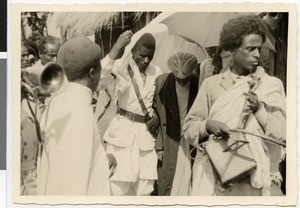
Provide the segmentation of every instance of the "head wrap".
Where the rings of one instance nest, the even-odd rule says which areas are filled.
[[[168,66],[171,71],[175,74],[175,76],[182,79],[190,75],[191,75],[198,65],[197,58],[193,55],[189,53],[186,53],[180,52],[171,56],[168,60]]]
[[[67,78],[71,81],[76,79],[81,78],[88,73],[90,69],[97,66],[100,62],[101,49],[96,43],[92,42],[89,38],[85,37],[76,37],[69,40],[62,45],[58,53],[57,59],[59,64],[64,68]]]
[[[142,35],[135,44],[132,49],[133,50],[134,50],[138,47],[144,47],[148,49],[155,50],[156,44],[156,43],[155,39],[153,35],[149,33],[146,33]]]

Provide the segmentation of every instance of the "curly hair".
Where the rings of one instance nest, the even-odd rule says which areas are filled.
[[[60,39],[56,37],[52,36],[46,36],[42,38],[38,43],[38,49],[40,54],[45,54],[47,52],[45,46],[47,44],[51,44],[55,45],[60,46]]]
[[[221,33],[220,32],[219,46],[228,51],[232,51],[237,48],[239,48],[242,44],[245,36],[252,34],[256,34],[261,36],[264,43],[266,39],[266,28],[265,24],[261,18],[255,15],[250,15],[248,16],[241,16],[230,20],[226,23],[223,26]]]

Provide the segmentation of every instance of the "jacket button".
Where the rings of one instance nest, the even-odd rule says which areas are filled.
[[[25,155],[23,157],[26,161],[28,157],[29,156]]]
[[[26,146],[27,144],[27,142],[25,140],[23,144]]]

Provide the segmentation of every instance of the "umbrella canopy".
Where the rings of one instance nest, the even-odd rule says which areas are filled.
[[[255,15],[257,13],[248,13],[242,12],[244,13],[232,12],[178,12],[161,21],[161,23],[166,24],[169,30],[169,34],[177,35],[187,40],[195,43],[203,47],[218,46],[219,42],[220,34],[224,23],[228,22],[231,19],[243,15],[247,15],[251,14]],[[275,51],[274,43],[272,43],[267,37],[266,46]]]
[[[171,71],[168,68],[167,62],[169,57],[178,52],[185,52],[193,54],[197,59],[199,63],[205,59],[206,55],[199,45],[195,44],[175,35],[168,35],[168,27],[160,22],[174,13],[175,12],[163,12],[160,14],[148,24],[140,30],[133,34],[130,44],[126,47],[122,58],[115,61],[114,68],[115,70],[126,64],[127,59],[132,56],[131,50],[137,41],[143,34],[147,33],[151,33],[155,37],[156,43],[156,47],[152,63],[155,64],[161,68],[163,73],[167,73]]]

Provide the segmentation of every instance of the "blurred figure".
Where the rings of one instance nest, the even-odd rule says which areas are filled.
[[[32,66],[25,69],[27,72],[32,73],[33,73],[39,77],[40,77],[41,74],[43,70],[45,64],[46,64],[49,62],[56,62],[57,60],[57,54],[60,47],[60,39],[53,36],[44,36],[38,43],[38,51],[40,59],[41,60],[36,61],[36,63]]]
[[[28,67],[29,65],[30,67],[29,60],[29,56],[28,58],[29,54],[28,50],[23,44],[21,47],[21,68],[23,69]]]
[[[205,48],[207,53],[207,58],[203,61],[201,62],[200,66],[199,83],[199,87],[200,87],[204,79],[211,76],[212,75],[215,68],[212,62],[214,57],[217,50],[217,46],[211,46],[213,47],[209,47]]]
[[[31,67],[33,65],[40,59],[39,54],[39,53],[37,45],[35,42],[26,40],[25,42],[24,40],[24,46],[26,46],[28,50],[29,54],[29,61]]]
[[[116,165],[115,159],[112,155],[107,156],[102,141],[99,136],[92,106],[92,94],[96,89],[100,78],[101,66],[99,61],[101,54],[101,50],[99,46],[86,37],[76,37],[65,42],[58,52],[58,62],[64,70],[69,81],[65,89],[61,92],[56,94],[52,97],[46,110],[41,120],[41,128],[43,132],[43,146],[38,176],[38,194],[43,195],[110,195],[109,174],[109,166],[113,169]]]
[[[158,151],[158,155],[162,155],[162,166],[158,172],[158,195],[186,196],[189,194],[191,175],[191,158],[189,144],[183,137],[182,126],[185,118],[196,97],[198,90],[198,77],[192,73],[198,66],[197,60],[195,56],[189,53],[183,53],[179,52],[171,56],[168,60],[168,67],[173,72],[160,75],[156,80],[156,86],[154,108],[156,111],[160,121],[160,127],[157,140],[156,141],[156,150]]]
[[[39,120],[41,115],[41,111],[38,107],[34,92],[32,88],[32,83],[36,81],[36,78],[26,72],[22,72],[21,97],[21,131],[21,144],[20,142],[21,149],[20,153],[21,163],[21,180],[20,195],[35,195],[37,191],[37,160],[39,144],[39,137],[40,135],[36,125]]]
[[[230,51],[224,51],[221,47],[217,46],[214,46],[206,48],[208,56],[201,64],[200,67],[199,84],[199,88],[200,88],[204,80],[205,79],[213,75],[215,75],[224,72],[224,70],[228,69],[232,64],[232,55]]]

